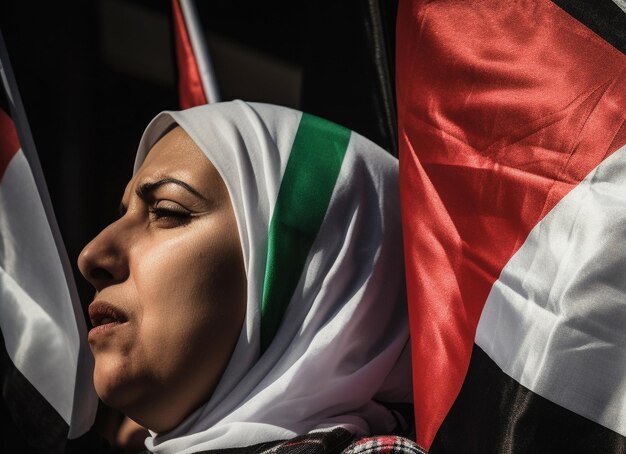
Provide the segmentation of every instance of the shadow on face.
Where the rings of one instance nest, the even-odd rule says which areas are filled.
[[[215,168],[187,134],[179,126],[166,135],[152,148],[142,166],[126,187],[122,201],[122,216],[106,228],[82,250],[78,262],[81,272],[97,291],[89,310],[94,327],[89,334],[89,342],[95,357],[94,383],[98,394],[105,403],[122,411],[145,427],[160,433],[173,429],[186,416],[209,399],[227,364],[238,338],[245,315],[246,299],[246,277],[234,211],[224,182]]]

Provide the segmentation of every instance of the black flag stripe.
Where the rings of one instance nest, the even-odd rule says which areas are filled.
[[[552,0],[558,6],[623,53],[626,53],[626,13],[611,0]]]
[[[541,397],[518,383],[503,372],[482,349],[475,345],[466,379],[458,397],[440,429],[430,450],[431,454],[446,453],[482,454],[493,453],[505,454],[520,453],[546,454],[561,453],[626,453],[626,438],[619,434]]]

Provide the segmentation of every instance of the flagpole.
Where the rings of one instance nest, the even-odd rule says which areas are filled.
[[[201,26],[197,18],[197,12],[193,0],[180,0],[180,4],[187,28],[188,33],[195,56],[205,94],[206,94],[208,103],[220,102],[220,96],[216,81],[215,76],[208,49],[206,45],[206,40]]]

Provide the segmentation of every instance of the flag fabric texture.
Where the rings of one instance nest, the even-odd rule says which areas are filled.
[[[194,0],[172,0],[172,6],[177,63],[179,80],[178,84],[180,105],[181,109],[185,109],[209,103],[219,102],[220,98],[207,45],[195,6]]]
[[[67,438],[77,438],[89,429],[94,420],[97,400],[92,383],[92,360],[87,343],[86,325],[74,284],[71,270],[56,223],[41,170],[4,45],[0,38],[0,73],[3,82],[0,91],[0,329],[2,335],[0,353],[1,393],[0,406],[3,435],[0,446],[7,452],[64,452]],[[22,443],[18,450],[11,444]]]
[[[626,17],[622,2],[525,0],[517,2],[400,0],[397,33],[397,93],[400,154],[400,180],[412,345],[417,441],[431,452],[489,453],[546,452],[626,452],[626,32]]]

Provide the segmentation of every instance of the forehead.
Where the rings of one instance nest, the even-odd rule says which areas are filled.
[[[175,170],[189,168],[189,170],[196,166],[205,167],[206,164],[210,164],[207,158],[183,129],[177,126],[165,135],[152,147],[142,165],[139,172],[157,168]]]
[[[173,177],[192,185],[201,192],[215,191],[216,186],[226,189],[219,173],[206,156],[184,130],[177,126],[161,138],[149,151],[143,163],[128,185],[124,196],[137,185],[165,177]]]

